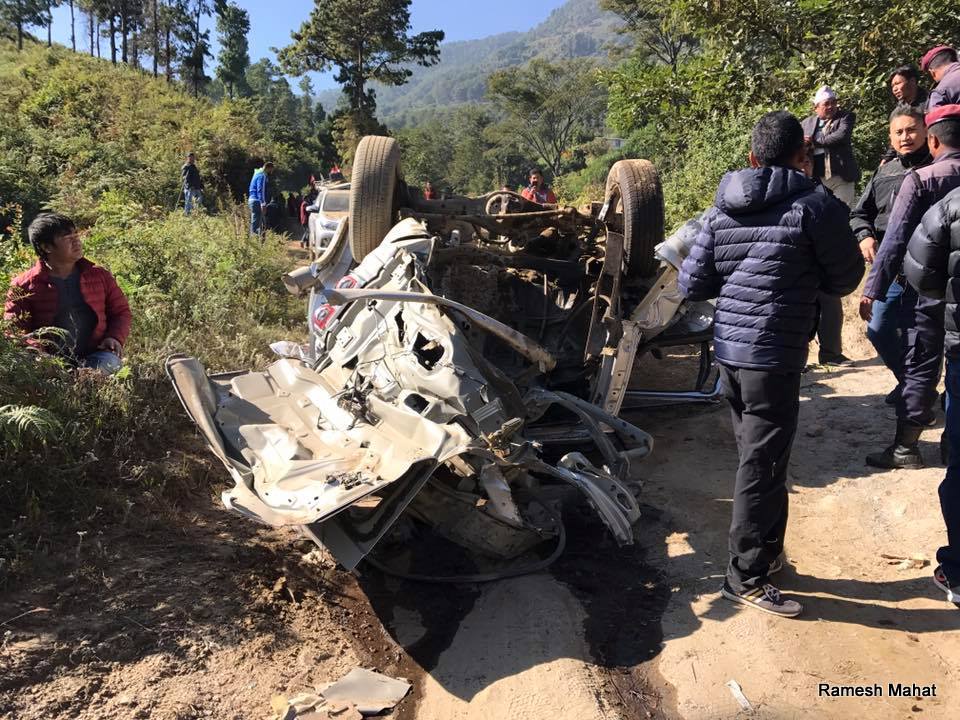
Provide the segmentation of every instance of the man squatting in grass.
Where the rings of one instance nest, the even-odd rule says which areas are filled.
[[[937,387],[941,376],[944,334],[944,304],[942,300],[920,296],[911,288],[907,288],[902,299],[901,331],[905,337],[902,349],[902,377],[899,396],[896,400],[897,424],[893,443],[881,452],[867,455],[867,464],[884,468],[919,468],[924,466],[919,447],[919,439],[923,429],[933,423],[938,396]],[[893,205],[884,239],[879,249],[863,291],[859,312],[866,321],[871,321],[874,301],[887,298],[890,286],[901,275],[908,242],[925,212],[952,190],[960,186],[960,136],[957,131],[958,119],[953,115],[958,105],[945,105],[926,114],[927,144],[934,159],[930,164],[911,171],[905,177]]]
[[[714,343],[725,395],[729,403],[739,455],[729,539],[729,562],[722,594],[730,600],[777,615],[791,617],[803,611],[799,602],[782,597],[769,576],[780,568],[788,513],[787,468],[798,421],[800,378],[817,325],[819,293],[841,296],[854,292],[864,272],[864,260],[848,223],[849,208],[809,175],[812,169],[800,122],[784,110],[764,115],[753,129],[749,169],[730,172],[721,180],[714,205],[701,219],[701,229],[679,276],[680,289],[689,299],[699,301],[717,298]]]
[[[904,272],[907,282],[923,296],[937,301],[946,300],[944,319],[947,366],[945,383],[947,395],[946,433],[949,449],[946,475],[939,487],[939,498],[947,532],[947,544],[937,551],[938,566],[934,572],[934,583],[947,594],[947,599],[960,607],[960,451],[960,379],[960,262],[960,186],[948,193],[923,215],[919,226],[910,239],[904,264]],[[960,157],[960,103],[941,107],[927,115],[930,135],[950,151],[937,153],[939,158],[952,154]]]
[[[3,316],[28,333],[34,333],[42,328],[55,327],[63,331],[43,346],[53,349],[72,364],[111,373],[121,369],[123,346],[130,332],[131,314],[127,300],[111,273],[83,257],[82,241],[72,220],[64,215],[49,213],[37,216],[28,228],[29,239],[38,257],[37,263],[30,269],[12,279]],[[36,337],[28,341],[35,346],[41,345]]]

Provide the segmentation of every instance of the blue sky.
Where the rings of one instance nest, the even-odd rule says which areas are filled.
[[[411,20],[414,32],[436,29],[444,30],[448,41],[475,39],[502,32],[528,30],[546,18],[552,10],[563,4],[564,0],[543,0],[519,3],[514,0],[480,0],[472,3],[462,0],[413,0],[411,7]],[[313,5],[309,0],[234,0],[248,11],[251,19],[250,46],[251,61],[255,61],[263,57],[276,58],[269,48],[281,47],[290,41],[290,32],[298,28],[307,17]],[[70,45],[69,7],[63,6],[54,11],[53,37],[55,41]],[[78,12],[76,29],[78,50],[87,50],[88,37],[85,17]],[[335,87],[332,76],[314,75],[314,84],[317,90]],[[214,45],[214,56],[217,51],[212,19],[207,19]],[[101,39],[101,54],[109,54],[109,43]],[[213,60],[207,73],[212,76]],[[45,38],[45,30],[39,33]]]

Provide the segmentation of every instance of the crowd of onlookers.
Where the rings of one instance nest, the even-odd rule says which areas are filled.
[[[750,168],[728,173],[720,183],[714,206],[694,222],[698,240],[681,268],[680,287],[689,299],[716,299],[714,342],[724,393],[730,406],[739,456],[729,540],[729,561],[722,594],[730,600],[777,615],[792,617],[803,611],[799,602],[782,596],[770,577],[781,568],[788,511],[787,468],[798,423],[800,376],[806,367],[809,342],[818,336],[820,364],[843,367],[852,363],[841,351],[842,296],[855,292],[870,264],[859,306],[870,339],[891,375],[892,389],[884,400],[897,411],[892,443],[865,458],[868,465],[885,469],[923,468],[919,444],[921,432],[935,423],[946,337],[946,425],[940,452],[948,470],[938,492],[948,540],[938,551],[933,580],[950,601],[960,605],[960,321],[957,300],[960,295],[960,64],[954,48],[940,45],[925,53],[919,67],[935,83],[928,94],[920,85],[920,73],[912,66],[897,67],[888,78],[897,103],[889,117],[890,146],[860,197],[854,195],[860,173],[851,144],[856,115],[841,106],[835,92],[824,84],[813,96],[813,114],[801,121],[784,111],[765,114],[752,130]]]

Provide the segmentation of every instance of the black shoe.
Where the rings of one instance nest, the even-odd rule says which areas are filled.
[[[960,583],[951,585],[944,572],[941,565],[934,570],[933,579],[934,583],[937,587],[945,592],[947,596],[947,600],[960,607]]]
[[[819,357],[819,364],[826,366],[837,367],[852,367],[854,362],[843,354],[835,355],[827,355],[821,354]]]
[[[886,448],[882,452],[869,454],[866,458],[866,464],[870,466],[885,469],[919,469],[924,467],[918,443],[923,426],[905,421],[898,421],[894,443]]]
[[[794,617],[800,614],[804,608],[799,602],[782,597],[779,590],[771,584],[765,584],[757,588],[748,589],[740,593],[735,592],[725,581],[720,593],[726,598],[734,602],[758,609],[769,614],[785,617]]]
[[[781,552],[770,565],[767,572],[768,576],[772,575],[781,571],[785,563],[785,553]]]

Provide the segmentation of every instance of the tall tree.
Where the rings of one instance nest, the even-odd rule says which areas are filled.
[[[46,20],[45,24],[47,29],[47,41],[48,47],[52,47],[52,24],[53,20],[52,13],[53,8],[60,4],[60,0],[47,0],[46,5]]]
[[[71,35],[71,40],[72,50],[76,53],[76,45],[75,22],[74,6],[75,6],[74,0],[68,0],[70,9]]]
[[[215,75],[225,85],[229,97],[233,99],[236,88],[245,80],[246,70],[250,63],[247,38],[250,28],[249,13],[235,4],[226,0],[215,0],[216,27],[221,50],[218,56],[218,65]]]
[[[206,58],[211,57],[209,38],[209,32],[201,29],[201,18],[210,15],[211,8],[208,0],[187,0],[186,9],[189,19],[189,23],[176,29],[185,47],[182,58],[182,73],[183,79],[195,97],[199,96],[201,90],[209,79],[205,74],[205,64]]]
[[[654,60],[669,66],[673,72],[677,72],[680,63],[695,51],[698,43],[694,35],[685,29],[684,24],[677,14],[671,11],[670,5],[659,0],[599,0],[602,7],[619,15],[625,23],[622,31],[635,37],[640,52]]]
[[[280,51],[279,58],[283,70],[297,76],[311,70],[319,71],[336,70],[335,80],[342,85],[352,111],[372,118],[376,106],[375,92],[366,86],[372,81],[394,86],[404,85],[412,74],[409,65],[415,63],[426,67],[439,61],[439,45],[445,34],[437,30],[410,35],[410,0],[314,0],[314,7],[308,19],[297,32],[292,33],[293,43]]]
[[[606,107],[606,95],[596,76],[596,68],[587,61],[573,60],[555,64],[544,60],[533,60],[525,67],[511,68],[493,73],[488,80],[487,96],[509,117],[508,124],[554,175],[561,174],[564,155],[583,134],[602,130],[602,121]]]
[[[80,10],[87,15],[88,39],[90,56],[93,57],[95,53],[95,33],[99,33],[99,24],[96,14],[96,4],[95,0],[76,0],[76,3]],[[72,6],[73,0],[70,1]]]
[[[46,0],[0,0],[0,21],[15,29],[16,33],[18,50],[22,50],[27,28],[33,26],[42,27],[48,25],[47,4]]]
[[[317,116],[314,106],[314,89],[309,76],[305,76],[300,79],[298,86],[301,92],[299,113],[300,119],[300,124],[306,134],[311,137],[315,135],[317,124]]]

